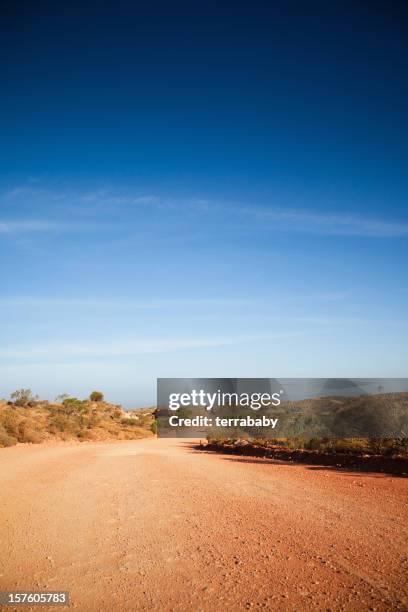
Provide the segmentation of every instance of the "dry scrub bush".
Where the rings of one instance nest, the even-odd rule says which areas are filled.
[[[55,438],[61,440],[81,440],[137,439],[151,435],[150,427],[151,415],[147,414],[145,426],[137,419],[124,419],[124,413],[119,406],[106,403],[102,401],[96,403],[89,400],[80,400],[73,397],[63,396],[62,403],[36,402],[34,406],[26,406],[7,405],[4,401],[0,406],[0,447],[9,446],[18,442],[29,443],[39,443],[45,440]]]
[[[0,447],[9,447],[14,445],[17,444],[17,440],[15,437],[11,436],[2,428],[0,428]]]

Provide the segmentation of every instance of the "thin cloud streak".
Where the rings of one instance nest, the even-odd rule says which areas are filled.
[[[224,213],[236,215],[249,216],[262,222],[262,227],[267,219],[274,223],[274,229],[302,233],[312,233],[343,236],[381,237],[395,237],[408,236],[408,223],[363,217],[356,215],[340,213],[320,213],[306,209],[284,208],[275,207],[263,208],[252,206],[233,206],[228,202],[199,198],[189,198],[179,199],[157,196],[157,194],[133,196],[128,195],[116,196],[106,191],[98,191],[82,196],[82,201],[116,206],[145,205],[155,206],[160,208],[194,210],[203,214]]]
[[[98,222],[98,223],[71,222],[63,220],[59,221],[49,220],[20,220],[0,220],[0,234],[5,235],[14,236],[23,234],[58,233],[67,233],[103,231],[112,230],[113,228],[112,224]]]
[[[298,209],[266,209],[245,207],[240,209],[240,213],[244,215],[260,221],[264,224],[267,220],[273,223],[272,227],[277,230],[282,229],[289,232],[324,234],[328,235],[372,237],[399,237],[408,236],[408,224],[368,218],[347,214],[327,214]]]
[[[0,307],[38,307],[42,308],[53,307],[67,307],[90,308],[95,309],[99,308],[126,309],[155,309],[173,307],[207,307],[216,306],[214,307],[241,305],[245,306],[254,302],[252,299],[236,298],[162,298],[143,299],[121,298],[112,299],[103,297],[99,298],[66,297],[44,297],[21,296],[17,297],[8,297],[0,298]]]
[[[349,297],[350,292],[324,292],[318,293],[291,295],[270,295],[264,294],[248,298],[236,297],[219,297],[197,298],[184,297],[174,298],[146,298],[142,299],[125,297],[109,298],[103,296],[90,298],[79,296],[5,296],[0,298],[0,307],[23,308],[47,308],[60,307],[97,309],[101,308],[114,309],[150,309],[190,307],[236,307],[252,305],[264,306],[270,303],[279,304],[306,302],[333,302],[342,301]]]
[[[66,344],[62,343],[30,346],[13,349],[2,349],[1,359],[34,359],[89,358],[99,358],[132,356],[155,353],[160,353],[183,350],[212,348],[250,343],[260,341],[274,340],[302,335],[304,332],[284,332],[275,334],[259,335],[247,335],[228,337],[201,338],[147,339],[118,342],[113,344]]]
[[[76,191],[18,187],[2,194],[4,199],[21,200],[24,204],[31,200],[33,206],[41,201],[60,202],[62,207],[61,214],[66,210],[71,213],[76,210],[79,216],[98,217],[98,223],[91,221],[80,223],[50,220],[0,220],[0,233],[64,231],[107,229],[99,223],[101,216],[114,212],[116,217],[120,208],[127,209],[142,207],[163,209],[178,211],[194,211],[198,214],[212,216],[229,217],[245,219],[247,231],[271,230],[289,233],[325,235],[332,236],[351,236],[386,238],[408,237],[408,223],[403,221],[378,219],[360,215],[343,213],[322,213],[307,209],[274,206],[264,207],[237,202],[198,198],[181,198],[165,197],[154,194],[132,193],[128,191],[115,191],[104,189],[84,192]],[[253,225],[247,223],[252,219]]]
[[[34,232],[43,232],[58,231],[67,227],[67,225],[52,221],[42,220],[11,220],[7,221],[0,221],[0,233],[5,234],[27,233]]]

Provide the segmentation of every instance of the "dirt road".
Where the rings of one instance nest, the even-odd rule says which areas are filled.
[[[209,611],[267,608],[283,610],[407,610],[408,546],[408,479],[373,474],[362,474],[271,462],[261,459],[233,457],[195,451],[189,441],[148,440],[134,442],[45,447],[29,445],[0,450],[0,589],[5,590],[70,590],[72,606],[82,611],[167,610]]]

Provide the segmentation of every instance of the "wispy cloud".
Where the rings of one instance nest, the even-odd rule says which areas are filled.
[[[52,221],[42,220],[5,220],[0,222],[0,234],[6,234],[27,233],[34,232],[42,232],[59,231],[67,227],[68,225]]]
[[[349,213],[322,213],[307,209],[271,206],[261,207],[242,203],[198,198],[178,198],[153,195],[140,195],[136,196],[128,195],[116,196],[107,192],[95,192],[81,198],[85,201],[114,206],[146,205],[167,209],[195,211],[199,214],[208,215],[220,215],[250,218],[264,229],[273,229],[277,231],[327,235],[373,237],[403,237],[408,236],[408,223],[391,220],[380,219]]]
[[[204,308],[237,308],[250,306],[269,306],[273,304],[325,303],[343,301],[349,296],[351,292],[324,292],[290,295],[274,295],[262,294],[246,298],[241,296],[225,297],[220,296],[212,297],[203,297],[197,298],[185,296],[174,298],[157,297],[153,298],[134,298],[125,296],[113,298],[102,296],[91,297],[75,296],[31,296],[27,295],[15,296],[6,296],[0,297],[0,307],[13,308],[39,308],[43,309],[52,308],[106,309],[153,310],[159,309]]]
[[[11,189],[7,190],[1,194],[3,199],[12,201],[23,200],[28,200],[41,198],[45,198],[49,201],[56,201],[64,199],[68,196],[67,192],[51,189],[53,188],[45,188],[38,185],[24,185],[20,186],[17,186]]]
[[[68,359],[109,358],[134,356],[143,354],[160,353],[192,349],[202,349],[245,344],[260,341],[268,341],[297,336],[305,334],[298,332],[284,332],[275,334],[259,335],[240,335],[227,337],[217,336],[213,337],[167,338],[139,339],[118,341],[113,343],[104,343],[98,344],[64,343],[24,346],[2,349],[0,359],[20,359],[24,360],[35,359],[51,359],[55,360]]]
[[[98,191],[93,191],[77,196],[79,201],[86,204],[94,204],[114,206],[118,207],[124,205],[128,206],[133,205],[133,206],[144,205],[154,205],[158,206],[166,203],[167,201],[153,194],[142,195],[122,194],[115,194],[105,190],[96,190]]]
[[[0,235],[17,236],[23,234],[58,233],[95,232],[118,229],[118,226],[111,223],[97,221],[93,222],[82,222],[63,220],[31,219],[24,220],[22,219],[9,219],[7,220],[0,220]]]
[[[236,298],[224,298],[220,297],[208,298],[195,298],[183,297],[171,299],[172,298],[153,298],[141,299],[124,297],[122,298],[114,298],[98,297],[94,298],[46,296],[47,297],[30,296],[0,297],[0,307],[10,307],[14,308],[18,307],[45,308],[65,307],[74,308],[90,308],[94,310],[99,308],[116,309],[150,309],[171,308],[194,307],[222,307],[243,306],[253,303],[254,299]]]
[[[269,223],[267,227],[300,233],[310,233],[332,235],[378,237],[395,237],[408,236],[408,223],[369,218],[357,215],[336,213],[337,214],[319,213],[307,210],[284,208],[286,209],[275,208],[241,207],[239,213],[262,223]]]
[[[401,220],[376,218],[366,215],[343,212],[321,212],[307,208],[281,207],[276,205],[260,206],[255,203],[248,203],[224,199],[220,200],[195,197],[180,198],[149,193],[138,192],[130,188],[118,190],[110,189],[83,190],[67,189],[55,190],[29,186],[16,188],[0,195],[7,201],[13,201],[26,204],[30,202],[34,210],[37,205],[47,209],[47,201],[51,210],[60,211],[61,221],[43,219],[33,220],[0,220],[0,233],[91,230],[101,227],[101,219],[112,220],[112,214],[119,221],[126,222],[128,211],[140,208],[147,209],[164,209],[178,213],[185,211],[213,219],[219,218],[220,228],[229,219],[237,221],[244,220],[246,232],[262,230],[290,233],[336,236],[353,236],[385,238],[408,237],[408,222]],[[88,217],[87,223],[71,223],[64,221],[64,213],[75,214],[78,219]]]
[[[379,219],[355,214],[338,212],[332,213],[323,213],[307,209],[271,206],[260,207],[256,205],[195,197],[185,198],[166,197],[155,195],[116,195],[102,189],[82,196],[82,201],[98,203],[102,205],[120,206],[141,205],[178,210],[192,210],[200,214],[236,216],[249,217],[261,224],[264,229],[269,220],[273,229],[277,231],[345,236],[380,237],[399,237],[408,236],[408,223],[391,220]]]

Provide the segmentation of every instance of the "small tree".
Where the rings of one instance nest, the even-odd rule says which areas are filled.
[[[95,402],[101,402],[104,400],[104,396],[102,392],[98,391],[93,391],[90,395],[89,397],[90,401]]]
[[[70,395],[66,393],[63,393],[56,396],[55,401],[58,403],[64,403],[65,400],[70,398]]]
[[[38,396],[34,396],[31,391],[31,389],[24,389],[22,388],[11,393],[11,398],[15,406],[24,407],[31,405],[38,399]]]

